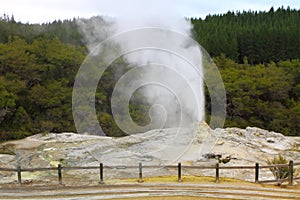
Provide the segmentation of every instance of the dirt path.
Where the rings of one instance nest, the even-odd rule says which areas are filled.
[[[300,189],[295,187],[287,188],[264,187],[260,185],[253,186],[234,184],[196,184],[178,183],[174,184],[164,183],[144,183],[142,184],[113,185],[70,187],[65,186],[59,187],[55,186],[39,187],[29,186],[0,188],[0,199],[60,199],[58,200],[67,199],[85,200],[88,199],[129,199],[144,200],[145,198],[153,200],[161,200],[178,199],[182,198],[190,200],[199,199],[253,199],[257,200],[266,199],[300,199]]]

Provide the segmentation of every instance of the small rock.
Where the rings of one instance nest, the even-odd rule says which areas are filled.
[[[262,152],[274,155],[278,154],[278,152],[277,151],[265,148],[260,149]]]
[[[207,153],[208,154],[204,154],[203,157],[209,159],[219,159],[223,156],[221,154]]]
[[[267,138],[267,142],[270,143],[275,143],[275,140],[272,138]]]
[[[21,183],[25,184],[30,184],[34,181],[32,180],[26,180]]]
[[[225,142],[221,140],[217,142],[216,145],[223,145],[224,143]]]
[[[256,132],[255,131],[254,136],[258,137],[262,134]]]

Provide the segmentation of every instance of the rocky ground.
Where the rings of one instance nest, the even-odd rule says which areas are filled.
[[[215,165],[217,159],[208,159],[202,156],[207,153],[220,154],[223,158],[229,155],[233,158],[229,163],[219,165],[231,166],[232,165],[249,165],[254,166],[256,162],[265,165],[267,160],[272,158],[280,154],[284,156],[289,160],[300,161],[300,137],[286,137],[279,133],[271,132],[257,128],[249,127],[245,129],[231,128],[211,130],[204,122],[197,126],[197,130],[183,129],[179,130],[173,129],[154,130],[144,133],[129,136],[122,138],[116,138],[87,135],[80,135],[72,133],[64,133],[56,134],[52,133],[35,135],[21,140],[7,142],[0,144],[0,168],[15,168],[20,165],[22,168],[55,167],[60,163],[64,166],[98,166],[101,161],[106,166],[114,166],[110,169],[105,171],[105,179],[112,179],[137,177],[138,169],[129,169],[123,166],[137,166],[140,161],[145,165],[157,165],[162,167],[158,169],[148,168],[144,168],[144,176],[176,175],[176,170],[162,168],[166,165],[176,165],[177,162],[182,162],[183,166],[187,165],[192,166],[210,166]],[[80,180],[84,177],[85,181],[98,180],[98,170],[71,170],[69,171],[64,171],[64,179],[73,178]],[[23,181],[43,180],[48,182],[52,181],[56,181],[56,171],[42,172],[22,172]],[[220,171],[220,176],[252,181],[254,180],[254,170],[227,170],[225,169]],[[208,170],[184,169],[184,175],[214,176],[215,171],[210,169]],[[8,183],[16,181],[16,177],[15,172],[8,172],[0,171],[0,183]],[[261,169],[260,180],[273,178],[272,173],[267,169]],[[299,169],[296,168],[298,174]]]

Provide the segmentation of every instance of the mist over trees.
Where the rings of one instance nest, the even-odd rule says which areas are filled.
[[[287,135],[300,135],[300,81],[300,11],[287,8],[271,9],[267,12],[257,12],[253,11],[233,13],[229,12],[223,15],[210,15],[203,19],[191,19],[194,29],[194,37],[208,52],[213,58],[218,67],[223,78],[227,94],[227,116],[225,126],[234,126],[244,128],[248,126],[255,126],[283,133]],[[73,120],[72,111],[72,89],[77,71],[88,53],[85,43],[76,23],[76,19],[60,21],[43,24],[25,24],[15,21],[13,16],[4,15],[0,20],[0,141],[22,138],[36,133],[76,131]],[[110,107],[110,97],[116,82],[115,72],[124,72],[128,69],[125,60],[119,59],[112,64],[100,81],[101,86],[96,93],[96,106],[98,119],[105,133],[110,136],[121,136],[125,135],[114,122]],[[143,125],[149,122],[148,112],[149,106],[141,101],[131,101],[130,106],[131,117],[139,124]],[[206,104],[207,114],[209,120],[210,101],[208,99]],[[209,98],[209,94],[207,90],[205,95]]]

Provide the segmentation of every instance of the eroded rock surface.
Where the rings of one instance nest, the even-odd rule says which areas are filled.
[[[60,163],[64,166],[98,166],[101,161],[106,166],[137,166],[140,161],[145,165],[158,165],[162,167],[158,170],[150,169],[145,169],[145,176],[172,175],[176,175],[176,170],[162,168],[166,165],[176,165],[177,162],[182,162],[182,165],[193,165],[210,166],[215,165],[218,160],[202,157],[206,153],[213,153],[224,156],[231,155],[234,159],[225,164],[221,163],[221,165],[253,165],[257,162],[262,165],[265,165],[267,160],[272,158],[280,154],[284,156],[289,160],[300,161],[300,137],[286,137],[279,133],[272,132],[253,127],[249,127],[245,129],[234,128],[218,129],[212,130],[204,123],[200,123],[196,130],[182,129],[179,131],[175,129],[152,130],[148,132],[120,138],[86,135],[80,135],[73,133],[64,133],[56,134],[52,133],[44,135],[40,134],[29,137],[22,140],[8,142],[0,144],[2,151],[0,155],[0,168],[15,168],[19,165],[23,168],[56,167]],[[122,169],[115,168],[105,171],[105,178],[122,178],[137,177],[138,169]],[[254,170],[221,170],[221,176],[225,176],[240,179],[253,181],[254,177]],[[83,176],[87,179],[94,179],[98,172],[97,170],[90,170],[73,171],[64,171],[64,177],[74,177],[79,178]],[[40,179],[46,180],[55,177],[55,171],[39,172],[23,173],[23,180]],[[202,170],[186,169],[183,174],[197,175],[214,176],[215,170]],[[0,182],[12,182],[16,180],[15,172],[6,172],[0,171]],[[267,169],[261,171],[261,179],[265,179],[272,178],[272,173]]]

